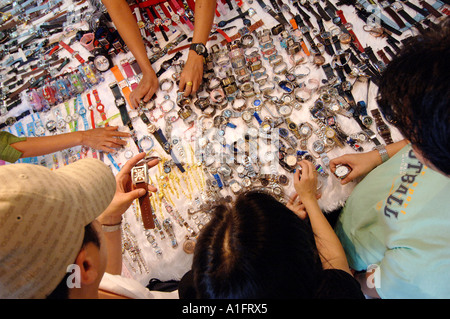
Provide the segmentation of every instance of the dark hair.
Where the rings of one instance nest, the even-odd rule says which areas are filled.
[[[388,121],[399,129],[403,136],[409,140],[422,154],[429,162],[446,175],[450,175],[450,54],[450,17],[440,24],[427,28],[423,33],[414,37],[408,38],[398,56],[390,62],[383,73],[379,84],[378,103],[380,110]]]
[[[67,280],[71,273],[67,273],[58,285],[51,294],[47,296],[47,299],[68,299],[69,295],[69,289],[67,285]],[[99,236],[97,232],[92,225],[91,223],[84,227],[84,236],[82,244],[80,250],[85,247],[89,243],[93,243],[95,246],[100,247],[100,241]]]
[[[219,299],[232,298],[313,298],[322,268],[312,230],[309,224],[299,218],[284,205],[268,194],[257,191],[250,191],[239,196],[231,209],[224,205],[216,207],[212,219],[199,235],[195,250],[192,269],[197,298],[215,298]]]

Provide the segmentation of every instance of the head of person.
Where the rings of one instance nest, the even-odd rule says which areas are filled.
[[[231,298],[241,299],[264,298],[314,298],[322,268],[321,263],[315,244],[314,236],[310,224],[301,219],[285,206],[270,195],[259,191],[250,191],[239,196],[231,207],[223,205],[217,207],[210,222],[203,228],[197,240],[194,255],[192,268],[194,289],[198,298],[226,299]]]
[[[400,53],[387,66],[381,77],[378,95],[378,105],[385,118],[392,124],[399,129],[403,136],[411,142],[414,151],[419,160],[424,164],[446,176],[450,176],[450,40],[450,17],[435,27],[428,28],[421,34],[408,38]]]
[[[48,298],[89,298],[97,295],[99,284],[106,268],[106,246],[102,242],[100,226],[96,219],[110,203],[115,193],[116,185],[114,176],[108,166],[95,159],[83,159],[53,171],[40,165],[22,164],[6,165],[0,168],[0,221],[0,298],[29,299]]]

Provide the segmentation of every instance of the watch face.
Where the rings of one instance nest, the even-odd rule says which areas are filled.
[[[280,136],[285,137],[289,136],[288,135],[288,130],[287,130],[283,128],[279,128],[279,132]]]
[[[35,130],[35,134],[38,136],[43,136],[45,134],[45,130],[44,126],[40,125],[38,126],[37,126]]]
[[[313,60],[314,62],[314,64],[319,65],[321,65],[325,63],[325,58],[321,55],[315,55]]]
[[[288,128],[292,131],[297,130],[298,127],[297,126],[295,123],[292,122],[288,124]]]
[[[351,172],[351,168],[349,166],[345,165],[337,165],[334,173],[337,178],[342,179],[346,177]]]
[[[111,64],[108,58],[104,55],[98,55],[94,57],[94,65],[98,71],[103,72],[109,71]]]
[[[311,127],[307,126],[309,125],[302,124],[299,129],[300,134],[304,136],[308,136],[311,135],[312,132]]]
[[[291,115],[292,109],[290,106],[286,105],[282,105],[279,109],[279,111],[280,115],[285,116],[289,115],[290,113]]]
[[[115,100],[116,107],[117,105],[118,107],[126,104],[125,101],[126,100],[122,97]]]
[[[143,183],[147,182],[146,179],[147,175],[146,171],[145,166],[140,166],[138,167],[134,167],[132,170],[132,175],[133,183],[135,184],[145,182]]]
[[[322,153],[324,150],[324,146],[325,148],[324,142],[320,140],[316,140],[313,144],[312,146],[314,151],[316,151],[318,153]]]
[[[244,121],[248,122],[252,120],[252,115],[250,111],[246,111],[242,113],[242,117]]]
[[[331,139],[335,137],[336,133],[335,131],[331,129],[327,129],[325,133],[325,134],[327,138],[331,138]]]
[[[82,116],[86,114],[86,108],[82,107],[81,109],[80,107],[79,114],[80,115]]]
[[[51,120],[47,122],[46,125],[47,129],[50,131],[52,131],[56,129],[56,122],[53,120]]]

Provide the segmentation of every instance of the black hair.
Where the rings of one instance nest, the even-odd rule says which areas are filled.
[[[405,43],[398,55],[388,65],[383,73],[379,84],[378,103],[380,110],[388,121],[400,130],[402,135],[410,141],[421,153],[424,158],[446,175],[450,175],[450,39],[450,17],[439,24],[428,28],[421,34],[406,39]]]
[[[69,295],[69,289],[67,285],[67,280],[71,273],[67,273],[58,285],[51,294],[47,296],[47,299],[68,299]],[[84,227],[84,236],[81,248],[82,249],[89,243],[93,243],[96,247],[100,248],[100,240],[99,236],[97,232],[92,225],[91,223]]]
[[[251,298],[313,298],[322,268],[311,226],[307,222],[302,220],[284,205],[268,194],[256,190],[239,195],[233,207],[222,205],[217,207],[210,222],[203,229],[198,238],[194,254],[192,270],[195,289],[197,294],[196,298],[232,299]]]

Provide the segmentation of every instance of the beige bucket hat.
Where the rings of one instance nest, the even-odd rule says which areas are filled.
[[[109,167],[97,159],[86,158],[53,171],[40,165],[22,164],[13,164],[0,167],[0,298],[44,298],[52,292],[64,277],[68,266],[74,262],[81,247],[84,234],[84,228],[102,213],[112,200],[116,187],[115,179]]]

